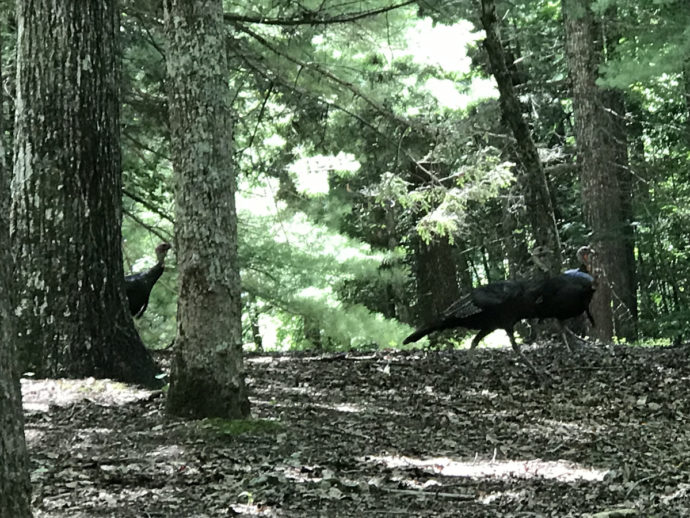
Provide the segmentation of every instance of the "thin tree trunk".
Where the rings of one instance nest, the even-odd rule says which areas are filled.
[[[172,414],[196,418],[207,417],[241,418],[249,415],[249,403],[244,382],[239,271],[237,257],[237,223],[235,205],[235,179],[231,155],[232,132],[228,102],[226,39],[222,0],[165,0],[165,22],[170,46],[167,58],[168,67],[172,156],[176,179],[176,234],[180,289],[178,307],[178,326],[168,399],[168,411]]]
[[[138,336],[125,302],[121,242],[121,181],[119,131],[119,53],[116,45],[119,32],[119,11],[114,1],[76,2],[65,0],[41,0],[18,3],[18,73],[14,171],[12,187],[12,246],[16,256],[18,343],[22,357],[43,377],[106,377],[160,387],[154,362]]]
[[[524,239],[519,237],[516,231],[519,227],[517,216],[511,208],[510,204],[512,203],[511,197],[513,187],[504,202],[502,224],[503,235],[505,236],[505,254],[508,261],[508,277],[512,279],[518,279],[523,278],[530,273],[525,270],[525,266],[528,262],[529,254],[527,248],[527,244]]]
[[[256,352],[264,353],[263,344],[263,338],[261,334],[259,323],[260,314],[256,297],[252,294],[247,294],[247,311],[250,323],[250,331],[252,336],[252,340],[256,348]]]
[[[22,518],[31,516],[31,508],[30,504],[31,490],[28,472],[28,459],[24,434],[24,419],[21,398],[20,378],[17,363],[13,326],[13,295],[16,289],[12,284],[13,278],[12,256],[9,247],[0,245],[0,316],[0,516]],[[9,218],[7,217],[9,208],[9,174],[5,157],[4,136],[4,116],[0,116],[0,243],[9,243]],[[0,22],[0,85],[3,84],[2,63],[2,36],[4,28]],[[4,93],[0,91],[0,114],[4,114]]]
[[[472,273],[469,256],[470,252],[467,248],[467,244],[462,242],[457,244],[459,251],[457,254],[456,264],[457,262],[456,272],[459,285],[459,292],[468,291],[472,288]]]
[[[551,252],[546,259],[547,265],[554,273],[560,269],[562,262],[560,241],[546,176],[528,125],[523,115],[521,105],[513,85],[511,74],[507,66],[504,49],[500,37],[498,23],[496,16],[494,0],[481,0],[481,21],[486,34],[484,44],[499,91],[499,100],[503,117],[508,124],[516,140],[516,150],[522,167],[526,175],[525,187],[528,213],[535,241],[544,251]]]
[[[426,324],[435,320],[454,302],[459,298],[460,294],[457,283],[457,273],[451,245],[446,237],[439,237],[426,244],[420,238],[418,242],[416,258],[417,298],[417,313],[420,322]]]
[[[683,92],[684,96],[686,113],[685,122],[685,142],[686,146],[690,147],[690,56],[684,60],[682,78],[683,76]]]

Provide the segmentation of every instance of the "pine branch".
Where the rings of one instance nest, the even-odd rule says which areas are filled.
[[[168,214],[162,210],[141,197],[123,188],[122,192],[126,196],[136,202],[142,205],[149,210],[174,225],[174,221],[172,217]]]
[[[356,13],[349,13],[337,16],[319,18],[318,12],[310,11],[305,11],[301,18],[283,19],[256,17],[237,15],[226,13],[224,15],[225,21],[232,23],[248,23],[268,25],[287,26],[308,25],[312,26],[347,23],[389,12],[410,5],[415,4],[417,0],[408,0],[403,2],[380,8],[363,11]]]
[[[170,157],[163,153],[143,143],[128,132],[126,131],[122,131],[122,136],[123,136],[135,145],[135,147],[142,149],[151,153],[157,156],[163,160],[170,161]],[[143,161],[149,165],[147,160],[142,157],[142,161]]]
[[[425,133],[429,133],[429,129],[422,125],[396,115],[362,92],[357,86],[352,83],[340,78],[319,64],[305,62],[287,54],[276,47],[259,34],[240,24],[235,24],[235,27],[240,31],[248,35],[275,54],[299,66],[317,73],[346,89],[365,102],[377,112],[387,118],[403,126]]]
[[[312,93],[304,89],[298,87],[275,73],[271,75],[267,74],[267,69],[251,62],[248,57],[243,56],[243,60],[249,68],[266,79],[282,86],[288,90],[302,97],[309,98],[317,102],[341,111],[355,119],[362,124],[383,137],[389,138],[391,136],[384,133],[378,129],[368,121],[359,115],[341,105],[330,100],[323,99]]]
[[[139,225],[158,237],[163,241],[168,242],[172,239],[173,235],[166,231],[161,230],[146,223],[133,213],[123,208],[123,213],[132,220]]]
[[[309,98],[317,102],[341,111],[359,122],[363,125],[382,137],[386,139],[390,139],[390,134],[382,131],[358,114],[339,104],[327,99],[323,99],[308,91],[300,88],[275,73],[269,75],[266,68],[253,63],[247,56],[242,56],[243,61],[252,70],[266,79],[285,88],[301,97]],[[398,152],[403,154],[422,170],[428,173],[431,178],[433,174],[426,170],[420,161],[413,157],[408,150],[402,149],[402,143],[405,135],[404,132],[398,143]],[[437,183],[441,183],[437,178]],[[411,129],[408,125],[407,129]]]

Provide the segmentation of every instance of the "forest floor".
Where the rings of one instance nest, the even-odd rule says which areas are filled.
[[[582,347],[571,356],[558,344],[524,348],[533,363],[547,368],[554,378],[546,386],[535,383],[510,349],[357,353],[325,356],[287,355],[253,356],[246,360],[253,419],[236,425],[215,421],[184,421],[165,417],[163,394],[101,380],[22,380],[31,459],[35,517],[218,517],[222,516],[341,517],[373,516],[550,517],[688,516],[690,512],[690,352],[688,348]]]

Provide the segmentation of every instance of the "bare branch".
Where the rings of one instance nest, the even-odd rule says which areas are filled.
[[[272,52],[297,65],[313,71],[329,79],[333,82],[345,88],[364,101],[376,111],[387,118],[394,121],[403,126],[412,128],[423,133],[428,133],[428,128],[415,122],[396,115],[366,95],[356,86],[352,83],[342,79],[323,67],[316,63],[310,63],[302,61],[289,55],[277,48],[260,35],[250,29],[239,24],[234,25],[240,31],[250,36]]]
[[[159,229],[146,223],[133,213],[123,208],[123,213],[132,220],[139,225],[158,237],[163,241],[167,242],[172,239],[172,234],[164,230]]]
[[[134,201],[142,205],[149,210],[164,219],[168,221],[174,225],[174,221],[171,216],[159,208],[135,194],[130,191],[123,189],[123,194]]]
[[[268,79],[301,96],[310,98],[317,102],[336,109],[345,113],[358,121],[362,124],[383,137],[389,138],[389,135],[385,134],[361,116],[334,102],[321,98],[314,94],[291,83],[276,74],[268,75],[266,67],[261,67],[251,62],[247,57],[242,57],[245,64],[257,73]]]
[[[238,15],[227,13],[224,14],[225,21],[232,23],[247,23],[284,26],[311,25],[311,26],[332,24],[347,23],[385,13],[410,5],[415,4],[417,0],[408,0],[398,4],[394,4],[386,7],[353,13],[349,13],[337,16],[320,18],[317,11],[304,11],[302,18],[283,19],[256,17]]]

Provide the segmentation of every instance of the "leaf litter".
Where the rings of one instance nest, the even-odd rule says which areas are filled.
[[[648,348],[616,346],[581,346],[571,355],[556,343],[524,348],[532,361],[550,372],[550,382],[539,385],[509,350],[352,352],[329,355],[301,354],[249,356],[245,362],[252,406],[252,419],[238,424],[220,420],[186,421],[166,417],[163,394],[106,380],[22,380],[27,438],[30,452],[35,517],[73,517],[370,516],[556,517],[681,516],[690,513],[689,351],[687,347]]]

